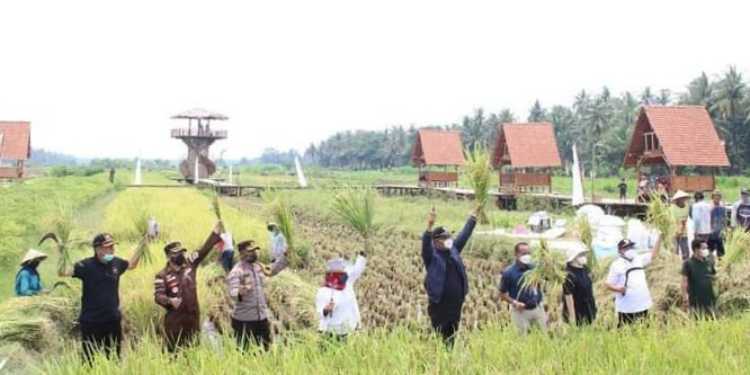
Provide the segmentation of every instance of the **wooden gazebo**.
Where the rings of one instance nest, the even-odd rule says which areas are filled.
[[[701,106],[643,106],[639,114],[629,147],[624,158],[624,167],[636,167],[639,181],[644,176],[663,184],[669,193],[679,190],[690,192],[714,190],[716,185],[714,175],[717,169],[730,165],[724,146],[706,109]],[[693,171],[690,175],[686,174],[688,167]]]
[[[0,179],[22,179],[25,175],[25,162],[31,157],[31,144],[30,123],[22,121],[0,121]]]
[[[561,167],[561,162],[552,123],[546,122],[538,122],[536,123],[506,123],[499,126],[492,160],[494,168],[499,169],[500,191],[512,194],[522,192],[551,192],[551,169]]]
[[[458,168],[464,165],[463,147],[460,133],[456,131],[447,131],[436,129],[419,129],[411,156],[412,163],[419,169],[419,186],[428,187],[447,187],[452,184],[458,187]]]

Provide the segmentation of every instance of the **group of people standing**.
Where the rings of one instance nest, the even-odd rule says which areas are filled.
[[[220,262],[226,273],[227,294],[233,300],[231,323],[239,347],[246,349],[254,342],[267,349],[272,344],[267,300],[264,289],[266,279],[282,272],[288,265],[286,241],[277,224],[269,224],[272,263],[269,267],[259,262],[260,246],[251,239],[235,244],[231,235],[219,221],[200,248],[191,254],[179,241],[170,242],[163,248],[168,263],[154,278],[154,301],[165,310],[163,331],[167,350],[174,352],[195,342],[200,329],[200,314],[197,290],[197,271],[214,247],[218,249]],[[139,265],[139,251],[129,261],[115,256],[115,241],[111,234],[101,233],[92,240],[94,255],[76,263],[72,270],[60,270],[58,275],[79,278],[82,282],[81,311],[79,317],[84,357],[89,361],[95,349],[108,354],[119,354],[122,335],[119,290],[119,277]],[[723,235],[726,225],[727,209],[721,202],[721,193],[714,191],[711,204],[703,201],[703,194],[696,194],[694,204],[687,206],[688,195],[679,191],[671,198],[679,225],[675,242],[684,259],[682,270],[685,307],[701,315],[713,314],[716,298],[713,289],[715,273],[714,258],[724,256]],[[427,218],[427,227],[422,236],[422,258],[426,272],[424,284],[428,300],[428,311],[432,327],[450,348],[453,344],[460,324],[463,305],[469,290],[468,276],[461,254],[469,240],[477,223],[478,208],[471,213],[462,230],[455,236],[444,227],[435,225],[437,215],[433,207]],[[335,340],[342,340],[359,327],[361,315],[353,286],[365,270],[368,255],[360,251],[353,264],[340,258],[329,261],[322,285],[316,296],[315,306],[319,319],[319,330]],[[611,265],[604,284],[613,294],[620,327],[646,317],[653,304],[644,270],[659,253],[661,238],[648,252],[637,252],[635,242],[625,239],[618,243],[618,255]],[[534,325],[546,330],[548,318],[542,289],[524,285],[523,276],[535,267],[529,243],[520,242],[514,245],[514,261],[502,273],[499,288],[500,299],[509,305],[513,323],[523,335]],[[562,318],[571,324],[586,325],[596,320],[597,310],[587,251],[582,248],[568,251],[562,301]],[[36,295],[43,290],[37,268],[47,255],[31,249],[24,257],[16,281],[16,293],[20,296]],[[750,229],[750,191],[742,189],[742,199],[732,209],[731,226]],[[688,216],[695,222],[696,236],[687,250],[684,226]],[[150,240],[158,236],[158,224],[152,217],[149,234]],[[233,261],[235,247],[240,261]]]

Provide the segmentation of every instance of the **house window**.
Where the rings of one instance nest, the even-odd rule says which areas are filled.
[[[646,152],[650,152],[659,150],[659,142],[654,132],[647,132],[649,133],[644,133],[644,138],[645,150]]]

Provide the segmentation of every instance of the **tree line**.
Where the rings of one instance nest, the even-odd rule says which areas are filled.
[[[525,119],[518,117],[507,108],[494,113],[478,108],[463,117],[460,123],[437,124],[426,127],[461,131],[465,149],[473,149],[479,145],[490,148],[494,147],[498,124],[522,121],[530,122],[549,121],[554,127],[561,156],[566,164],[572,163],[572,145],[576,143],[582,164],[587,170],[591,165],[596,150],[597,174],[618,175],[641,105],[701,105],[706,107],[716,126],[720,136],[726,143],[726,149],[732,165],[726,172],[735,174],[744,172],[750,165],[750,90],[746,80],[736,67],[729,67],[726,72],[710,77],[704,72],[688,83],[684,92],[674,93],[666,89],[657,90],[647,87],[639,93],[625,92],[614,95],[606,85],[598,92],[579,91],[570,106],[558,105],[546,108],[538,99],[533,103]],[[408,165],[417,130],[415,126],[396,125],[380,131],[341,131],[317,144],[311,144],[302,155],[306,163],[332,168],[361,169],[381,169]]]

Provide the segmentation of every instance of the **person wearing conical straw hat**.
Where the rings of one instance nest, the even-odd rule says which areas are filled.
[[[360,252],[353,265],[340,258],[334,259],[328,262],[323,286],[319,289],[316,298],[316,310],[319,316],[319,331],[335,340],[342,341],[351,333],[359,327],[360,319],[360,312],[357,299],[354,290],[354,285],[363,273],[367,262],[365,252]]]
[[[592,323],[596,317],[597,309],[593,291],[593,283],[590,275],[591,271],[587,266],[588,256],[588,250],[584,247],[576,247],[568,250],[567,254],[566,271],[566,278],[563,287],[563,307],[562,314],[564,320],[571,324],[582,325],[587,325]]]
[[[47,255],[34,249],[29,249],[21,261],[21,267],[16,276],[15,291],[17,296],[33,296],[42,292],[43,288],[41,280],[37,268],[40,263],[47,258]]]
[[[689,217],[689,208],[687,203],[691,196],[682,190],[678,190],[673,196],[671,200],[672,201],[671,212],[676,221],[677,225],[675,236],[676,250],[683,260],[687,260],[690,255],[690,251],[688,242],[687,227],[687,221]]]

